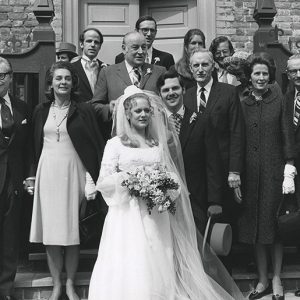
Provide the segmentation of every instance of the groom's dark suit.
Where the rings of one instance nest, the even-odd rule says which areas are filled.
[[[20,238],[19,229],[19,223],[21,210],[23,189],[23,183],[28,171],[27,167],[30,163],[28,154],[29,136],[29,123],[30,121],[26,103],[10,96],[12,108],[12,113],[14,121],[13,132],[10,138],[5,138],[0,126],[0,296],[11,295],[17,267],[18,255],[18,246]]]
[[[202,115],[198,115],[195,120],[192,116],[194,114],[189,108],[185,107],[185,111],[181,126],[179,138],[181,144],[185,169],[187,185],[190,193],[191,204],[196,225],[199,231],[203,234],[205,228],[207,217],[207,208],[213,204],[222,204],[223,179],[221,170],[221,158],[216,148],[216,135],[212,126],[206,126]]]

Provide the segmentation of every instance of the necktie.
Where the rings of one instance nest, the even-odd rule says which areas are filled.
[[[149,53],[147,53],[145,62],[149,64],[152,62],[150,62],[150,58],[148,54]]]
[[[133,84],[137,86],[138,87],[139,87],[141,78],[141,74],[138,68],[136,67],[134,68],[133,69]]]
[[[174,114],[171,114],[169,118],[170,122],[175,129],[178,136],[179,136],[180,132],[182,119],[181,115],[177,113],[172,113]]]
[[[294,116],[293,120],[294,126],[295,128],[298,124],[298,123],[300,115],[300,93],[299,91],[296,95],[295,103]]]
[[[203,87],[200,90],[200,98],[198,104],[199,102],[198,111],[198,112],[203,113],[205,111],[206,105],[206,97],[204,92],[207,90]]]
[[[88,78],[93,94],[94,92],[94,88],[97,80],[98,72],[98,61],[96,60],[92,60],[94,61],[86,61],[86,69],[88,72]]]
[[[5,103],[5,99],[1,97],[0,96],[1,111],[2,129],[2,131],[5,137],[9,138],[11,136],[13,129],[14,122],[12,114],[10,109]]]

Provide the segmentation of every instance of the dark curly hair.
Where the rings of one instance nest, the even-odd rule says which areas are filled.
[[[272,56],[265,52],[257,52],[259,53],[255,53],[249,56],[247,60],[249,64],[249,67],[245,69],[245,74],[248,80],[252,79],[251,78],[251,74],[253,70],[253,67],[257,64],[262,64],[267,66],[268,67],[269,75],[269,83],[274,83],[275,79],[276,67],[274,59],[273,60]]]
[[[47,98],[51,101],[55,100],[54,99],[54,95],[53,88],[51,88],[51,87],[53,80],[54,72],[59,69],[64,69],[69,70],[72,78],[72,80],[71,99],[77,101],[78,99],[78,93],[79,79],[76,73],[73,68],[73,67],[71,63],[62,61],[57,61],[59,62],[54,63],[51,67],[46,73],[45,84],[45,94]]]

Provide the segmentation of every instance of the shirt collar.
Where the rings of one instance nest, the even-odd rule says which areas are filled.
[[[213,84],[213,80],[212,76],[210,80],[204,87],[207,93],[209,94]],[[197,85],[197,96],[200,92],[201,86],[198,84]]]
[[[96,57],[92,60],[89,58],[84,54],[83,53],[82,58],[84,61],[97,61],[97,57]]]
[[[5,105],[6,104],[9,106],[11,106],[11,103],[10,98],[8,94],[8,92],[2,97],[5,101]]]
[[[125,64],[128,74],[131,73],[134,68],[134,67],[129,64],[126,60],[125,58],[124,62],[125,60]],[[141,68],[140,67],[136,67],[140,70],[141,72]]]
[[[178,114],[181,116],[182,119],[184,117],[185,109],[184,105],[182,105],[178,111],[175,113]],[[168,118],[174,113],[172,112],[171,112],[167,107],[166,110],[167,116]]]

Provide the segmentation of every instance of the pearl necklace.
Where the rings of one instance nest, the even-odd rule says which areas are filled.
[[[67,118],[69,110],[70,104],[70,103],[61,107],[55,105],[53,101],[51,106],[53,117],[55,121],[56,126],[56,130],[57,142],[61,141],[60,140],[60,126],[65,119]],[[67,108],[67,111],[61,120],[57,124],[57,117],[55,111],[55,107],[59,107],[57,108],[62,109]]]

